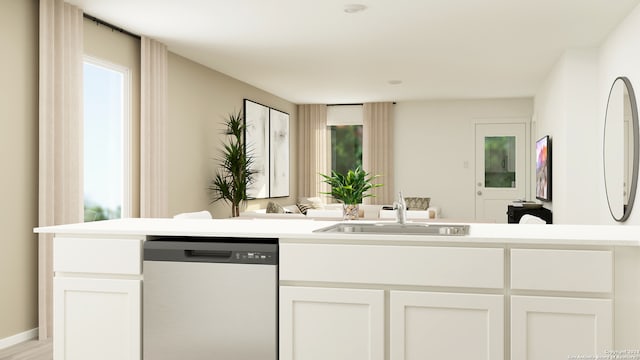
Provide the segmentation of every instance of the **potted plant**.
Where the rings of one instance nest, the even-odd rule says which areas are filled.
[[[254,160],[246,151],[243,139],[245,131],[245,125],[241,110],[236,114],[230,113],[225,123],[226,128],[224,132],[228,141],[224,143],[218,169],[208,188],[212,195],[212,203],[220,200],[224,200],[230,204],[232,208],[232,217],[239,216],[241,203],[247,200],[246,191],[253,181],[253,176],[255,171],[250,168]]]
[[[358,166],[353,170],[348,170],[346,174],[342,174],[332,170],[331,175],[320,174],[324,179],[323,181],[331,186],[331,192],[325,192],[343,204],[343,215],[345,220],[353,220],[358,218],[359,208],[359,204],[362,203],[362,199],[368,197],[376,196],[372,194],[364,194],[370,189],[383,186],[383,184],[375,184],[371,181],[381,176],[369,174]]]

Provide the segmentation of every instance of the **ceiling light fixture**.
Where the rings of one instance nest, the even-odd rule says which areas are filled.
[[[344,12],[350,14],[356,13],[364,11],[367,7],[365,5],[361,4],[348,4],[344,6]]]

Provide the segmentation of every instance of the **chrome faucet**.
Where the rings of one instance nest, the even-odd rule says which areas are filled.
[[[407,215],[406,203],[402,194],[401,190],[398,195],[398,200],[394,202],[394,208],[396,211],[396,222],[399,224],[404,224],[406,223]]]

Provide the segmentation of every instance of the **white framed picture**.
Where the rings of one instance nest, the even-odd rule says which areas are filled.
[[[274,109],[270,109],[270,177],[270,197],[285,197],[289,196],[289,165],[290,161],[289,156],[289,114]]]
[[[252,199],[269,198],[269,107],[260,104],[246,99],[244,101],[245,129],[245,151],[253,160],[250,168],[254,171],[252,184],[247,188],[247,198]]]

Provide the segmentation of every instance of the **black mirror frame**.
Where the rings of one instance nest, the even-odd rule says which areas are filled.
[[[640,139],[639,131],[638,112],[636,99],[632,84],[628,78],[624,76],[620,76],[615,79],[612,84],[607,102],[607,106],[605,112],[605,119],[603,135],[603,172],[606,196],[609,210],[614,220],[621,222],[626,221],[629,217],[633,208],[638,180]],[[605,150],[607,115],[611,98],[611,94],[615,85],[619,79],[623,82],[629,95],[632,117],[633,154],[631,183],[629,189],[629,200],[626,206],[623,205],[623,213],[621,217],[617,218],[612,209],[609,197],[609,193],[606,182],[606,155]]]

